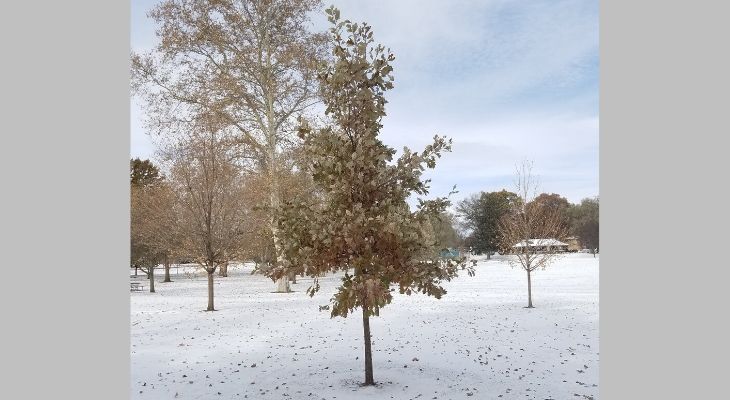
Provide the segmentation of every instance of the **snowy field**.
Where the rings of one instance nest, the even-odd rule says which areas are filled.
[[[311,299],[305,292],[312,280],[300,277],[291,294],[274,294],[275,284],[267,278],[249,274],[252,265],[230,266],[228,279],[216,276],[215,295],[216,312],[203,312],[207,304],[207,279],[203,273],[172,272],[173,283],[161,283],[162,274],[157,272],[156,293],[150,293],[142,274],[134,279],[143,282],[147,291],[131,293],[131,399],[472,399],[598,399],[599,355],[599,258],[589,254],[569,254],[547,269],[533,274],[533,309],[527,309],[526,273],[497,259],[479,259],[475,278],[464,274],[446,285],[448,293],[440,300],[422,295],[395,295],[392,303],[383,309],[380,316],[371,318],[375,387],[358,387],[364,379],[362,318],[360,311],[347,318],[330,319],[328,311],[319,311],[317,306],[326,304],[340,281],[335,275],[321,279],[322,290]]]

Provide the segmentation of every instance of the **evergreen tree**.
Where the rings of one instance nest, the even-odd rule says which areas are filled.
[[[130,181],[132,185],[141,186],[150,186],[159,183],[163,178],[160,174],[158,167],[156,166],[148,159],[142,160],[139,157],[134,159],[130,160]]]
[[[471,231],[470,239],[470,244],[476,253],[490,253],[497,250],[500,246],[498,227],[499,222],[502,217],[508,213],[511,208],[520,201],[518,194],[504,190],[493,192],[482,192],[478,195],[473,195],[469,198],[462,200],[458,205],[457,210],[465,222],[465,227]]]

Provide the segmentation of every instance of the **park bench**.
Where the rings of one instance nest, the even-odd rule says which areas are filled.
[[[130,291],[140,291],[145,287],[138,282],[130,282]]]

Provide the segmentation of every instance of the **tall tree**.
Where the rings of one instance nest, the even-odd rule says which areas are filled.
[[[573,234],[577,236],[582,246],[593,250],[595,257],[595,249],[599,249],[599,197],[583,199],[579,205],[574,206],[571,213],[572,217],[571,229]]]
[[[545,203],[534,201],[538,185],[536,178],[532,174],[532,163],[525,161],[517,169],[515,183],[515,188],[520,200],[514,204],[510,212],[501,219],[499,224],[500,238],[503,249],[514,253],[507,261],[513,266],[519,266],[527,272],[528,294],[528,308],[533,308],[531,292],[531,274],[539,268],[546,268],[560,254],[553,240],[563,241],[567,234],[567,228],[562,219],[558,208],[546,206]]]
[[[420,179],[425,168],[434,168],[437,158],[450,149],[450,141],[438,136],[420,154],[404,148],[402,155],[393,163],[395,150],[387,146],[378,138],[386,103],[384,92],[393,87],[392,68],[393,55],[380,45],[374,45],[370,26],[340,20],[338,9],[328,8],[327,15],[333,26],[330,30],[334,60],[325,67],[319,76],[326,115],[333,123],[321,129],[312,129],[304,122],[299,131],[312,179],[322,195],[316,201],[294,200],[284,203],[278,225],[282,234],[280,248],[286,261],[282,268],[273,270],[270,274],[275,277],[294,272],[312,277],[314,282],[307,292],[312,296],[319,290],[318,277],[324,272],[343,271],[342,283],[332,300],[331,316],[346,316],[358,308],[362,308],[365,362],[365,385],[374,385],[371,344],[370,317],[379,315],[380,309],[392,301],[392,284],[402,293],[420,292],[440,298],[446,291],[441,285],[442,280],[449,280],[456,276],[459,268],[467,268],[463,262],[439,259],[435,243],[428,240],[424,228],[449,205],[448,199],[419,200],[417,209],[412,212],[406,200],[411,194],[426,195],[429,189],[428,182]]]
[[[500,220],[519,200],[517,194],[503,189],[502,191],[488,192],[482,192],[461,201],[457,207],[457,211],[465,223],[465,227],[471,231],[470,236],[471,237],[470,244],[477,253],[482,253],[486,252],[489,258],[490,253],[497,250],[500,246],[498,233],[498,224]]]
[[[215,311],[214,302],[214,274],[216,269],[228,262],[239,253],[243,245],[249,212],[243,193],[246,186],[240,166],[236,164],[230,149],[225,131],[216,130],[214,125],[203,125],[196,131],[190,132],[190,137],[168,150],[166,154],[171,163],[171,181],[179,203],[181,214],[180,222],[183,252],[191,256],[207,272],[208,282],[208,305],[206,311]]]
[[[308,15],[320,7],[320,0],[165,0],[148,14],[158,25],[159,44],[150,54],[132,54],[133,89],[144,98],[150,127],[156,132],[177,132],[178,123],[195,119],[201,114],[213,115],[237,133],[236,142],[246,149],[243,153],[255,160],[261,172],[268,180],[269,210],[276,211],[281,201],[280,173],[282,149],[292,143],[297,118],[316,102],[316,67],[325,54],[326,36],[308,31]],[[279,247],[279,236],[275,222],[276,215],[271,214],[267,220],[275,248]],[[287,277],[282,277],[277,284],[277,291],[289,292]],[[277,265],[284,261],[277,258]]]
[[[532,200],[534,203],[539,204],[543,207],[553,210],[557,215],[558,218],[563,226],[562,229],[570,233],[571,221],[571,211],[570,213],[571,206],[570,202],[565,198],[558,194],[552,193],[550,194],[542,193]]]

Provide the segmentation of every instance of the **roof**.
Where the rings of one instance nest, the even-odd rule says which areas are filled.
[[[511,247],[529,247],[552,246],[568,246],[568,244],[552,238],[546,238],[544,239],[529,239],[526,245],[524,240]]]

